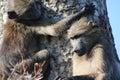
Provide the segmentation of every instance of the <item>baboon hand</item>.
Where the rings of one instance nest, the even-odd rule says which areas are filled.
[[[86,4],[85,7],[82,8],[82,10],[85,14],[86,15],[94,14],[95,10],[95,4],[94,6],[92,2],[91,4]]]

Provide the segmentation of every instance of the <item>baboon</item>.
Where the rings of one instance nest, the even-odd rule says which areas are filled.
[[[85,45],[80,45],[84,43],[83,41],[86,40],[87,37],[83,35],[88,33],[85,32],[92,30],[91,29],[89,30],[90,27],[88,27],[93,25],[93,24],[92,22],[88,22],[88,21],[87,17],[89,16],[84,16],[80,18],[81,19],[72,24],[73,25],[69,28],[71,29],[68,29],[68,33],[67,35],[69,40],[70,38],[70,42],[73,48],[72,49],[71,53],[74,55],[72,57],[73,71],[72,70],[73,74],[71,77],[67,77],[59,76],[54,80],[95,80],[94,78],[89,75],[85,74],[83,74],[89,72],[90,70],[87,71],[85,68],[86,68],[86,66],[84,67],[80,67],[83,66],[84,62],[82,61],[81,56],[86,54],[88,50],[87,50],[89,46],[93,45],[94,43],[88,43],[91,42],[91,41],[93,42],[95,41],[92,41],[94,39],[90,40],[92,39],[89,39],[89,41],[85,41],[85,43],[88,45],[83,44]],[[85,69],[86,72],[84,72],[82,75],[80,71]],[[82,39],[82,43],[80,39],[80,37]],[[91,37],[89,38],[93,38],[94,37],[89,36]],[[85,48],[86,46],[87,48],[87,49]]]
[[[72,59],[73,69],[73,76],[87,76],[93,78],[93,80],[120,80],[120,63],[116,53],[114,53],[112,47],[113,45],[105,39],[105,37],[102,29],[98,25],[91,21],[86,17],[82,17],[82,18],[73,24],[70,28],[68,32],[68,37],[70,40],[71,44],[73,47],[72,53],[73,53]],[[79,78],[77,79],[74,80],[82,80],[80,79],[82,78]],[[86,79],[82,79],[83,80],[88,80]],[[72,79],[73,78],[69,79],[72,80]]]
[[[3,38],[0,50],[0,76],[1,76],[3,80],[7,80],[7,79],[14,71],[15,68],[16,70],[16,66],[21,68],[21,66],[26,66],[29,68],[28,71],[29,73],[33,73],[30,71],[33,71],[33,63],[38,62],[38,63],[45,60],[48,62],[45,64],[49,65],[49,52],[46,50],[41,50],[40,40],[45,36],[49,35],[55,37],[61,36],[64,31],[65,30],[69,28],[72,23],[81,18],[81,16],[86,15],[92,14],[94,11],[94,7],[91,3],[91,5],[86,5],[80,12],[73,14],[62,20],[58,22],[47,26],[46,24],[49,24],[46,19],[45,22],[42,22],[41,16],[42,12],[41,13],[41,8],[38,3],[37,5],[35,1],[36,0],[9,0],[8,3],[8,19],[5,25],[4,24],[4,29]],[[50,70],[48,65],[44,70],[45,70],[43,74],[45,79],[43,80],[47,80]],[[17,72],[17,73],[22,74],[22,72],[18,71]],[[22,65],[21,65],[21,61],[22,63]]]

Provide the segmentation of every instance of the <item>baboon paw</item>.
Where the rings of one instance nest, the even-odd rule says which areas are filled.
[[[94,6],[92,2],[91,4],[86,4],[84,8],[81,10],[84,11],[86,15],[93,14],[94,14],[95,10],[95,4]]]

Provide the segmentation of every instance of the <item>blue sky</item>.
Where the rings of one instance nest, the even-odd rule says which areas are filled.
[[[107,6],[109,19],[112,29],[113,37],[114,35],[115,44],[117,51],[117,52],[119,56],[119,60],[120,58],[120,0],[106,0],[107,2]]]

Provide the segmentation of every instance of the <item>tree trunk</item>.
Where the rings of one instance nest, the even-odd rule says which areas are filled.
[[[48,19],[52,21],[53,23],[58,21],[65,17],[66,17],[71,14],[75,12],[80,11],[81,8],[85,6],[85,4],[93,3],[94,4],[96,8],[94,16],[90,18],[94,21],[100,26],[101,26],[105,34],[107,41],[109,41],[114,46],[110,46],[114,49],[114,53],[116,56],[117,57],[116,49],[115,48],[114,41],[112,33],[111,28],[109,21],[108,15],[107,13],[106,0],[40,0],[42,1],[42,5],[44,9],[43,12],[45,12],[44,16]],[[45,44],[47,44],[46,48],[48,49],[53,57],[51,59],[51,66],[52,68],[51,73],[49,79],[49,80],[53,80],[56,76],[60,75],[67,76],[71,76],[72,72],[71,63],[71,54],[69,54],[71,49],[72,49],[70,45],[69,40],[68,41],[65,37],[67,36],[62,36],[64,37],[56,38],[51,38],[50,42],[49,40],[45,41]],[[2,0],[0,3],[1,3],[0,8],[1,8],[0,11],[1,12],[0,15],[0,39],[1,37],[2,32],[3,26],[2,28],[4,21],[7,19],[3,16],[7,16],[5,14],[6,9],[5,6],[6,3],[4,2],[7,0]]]

